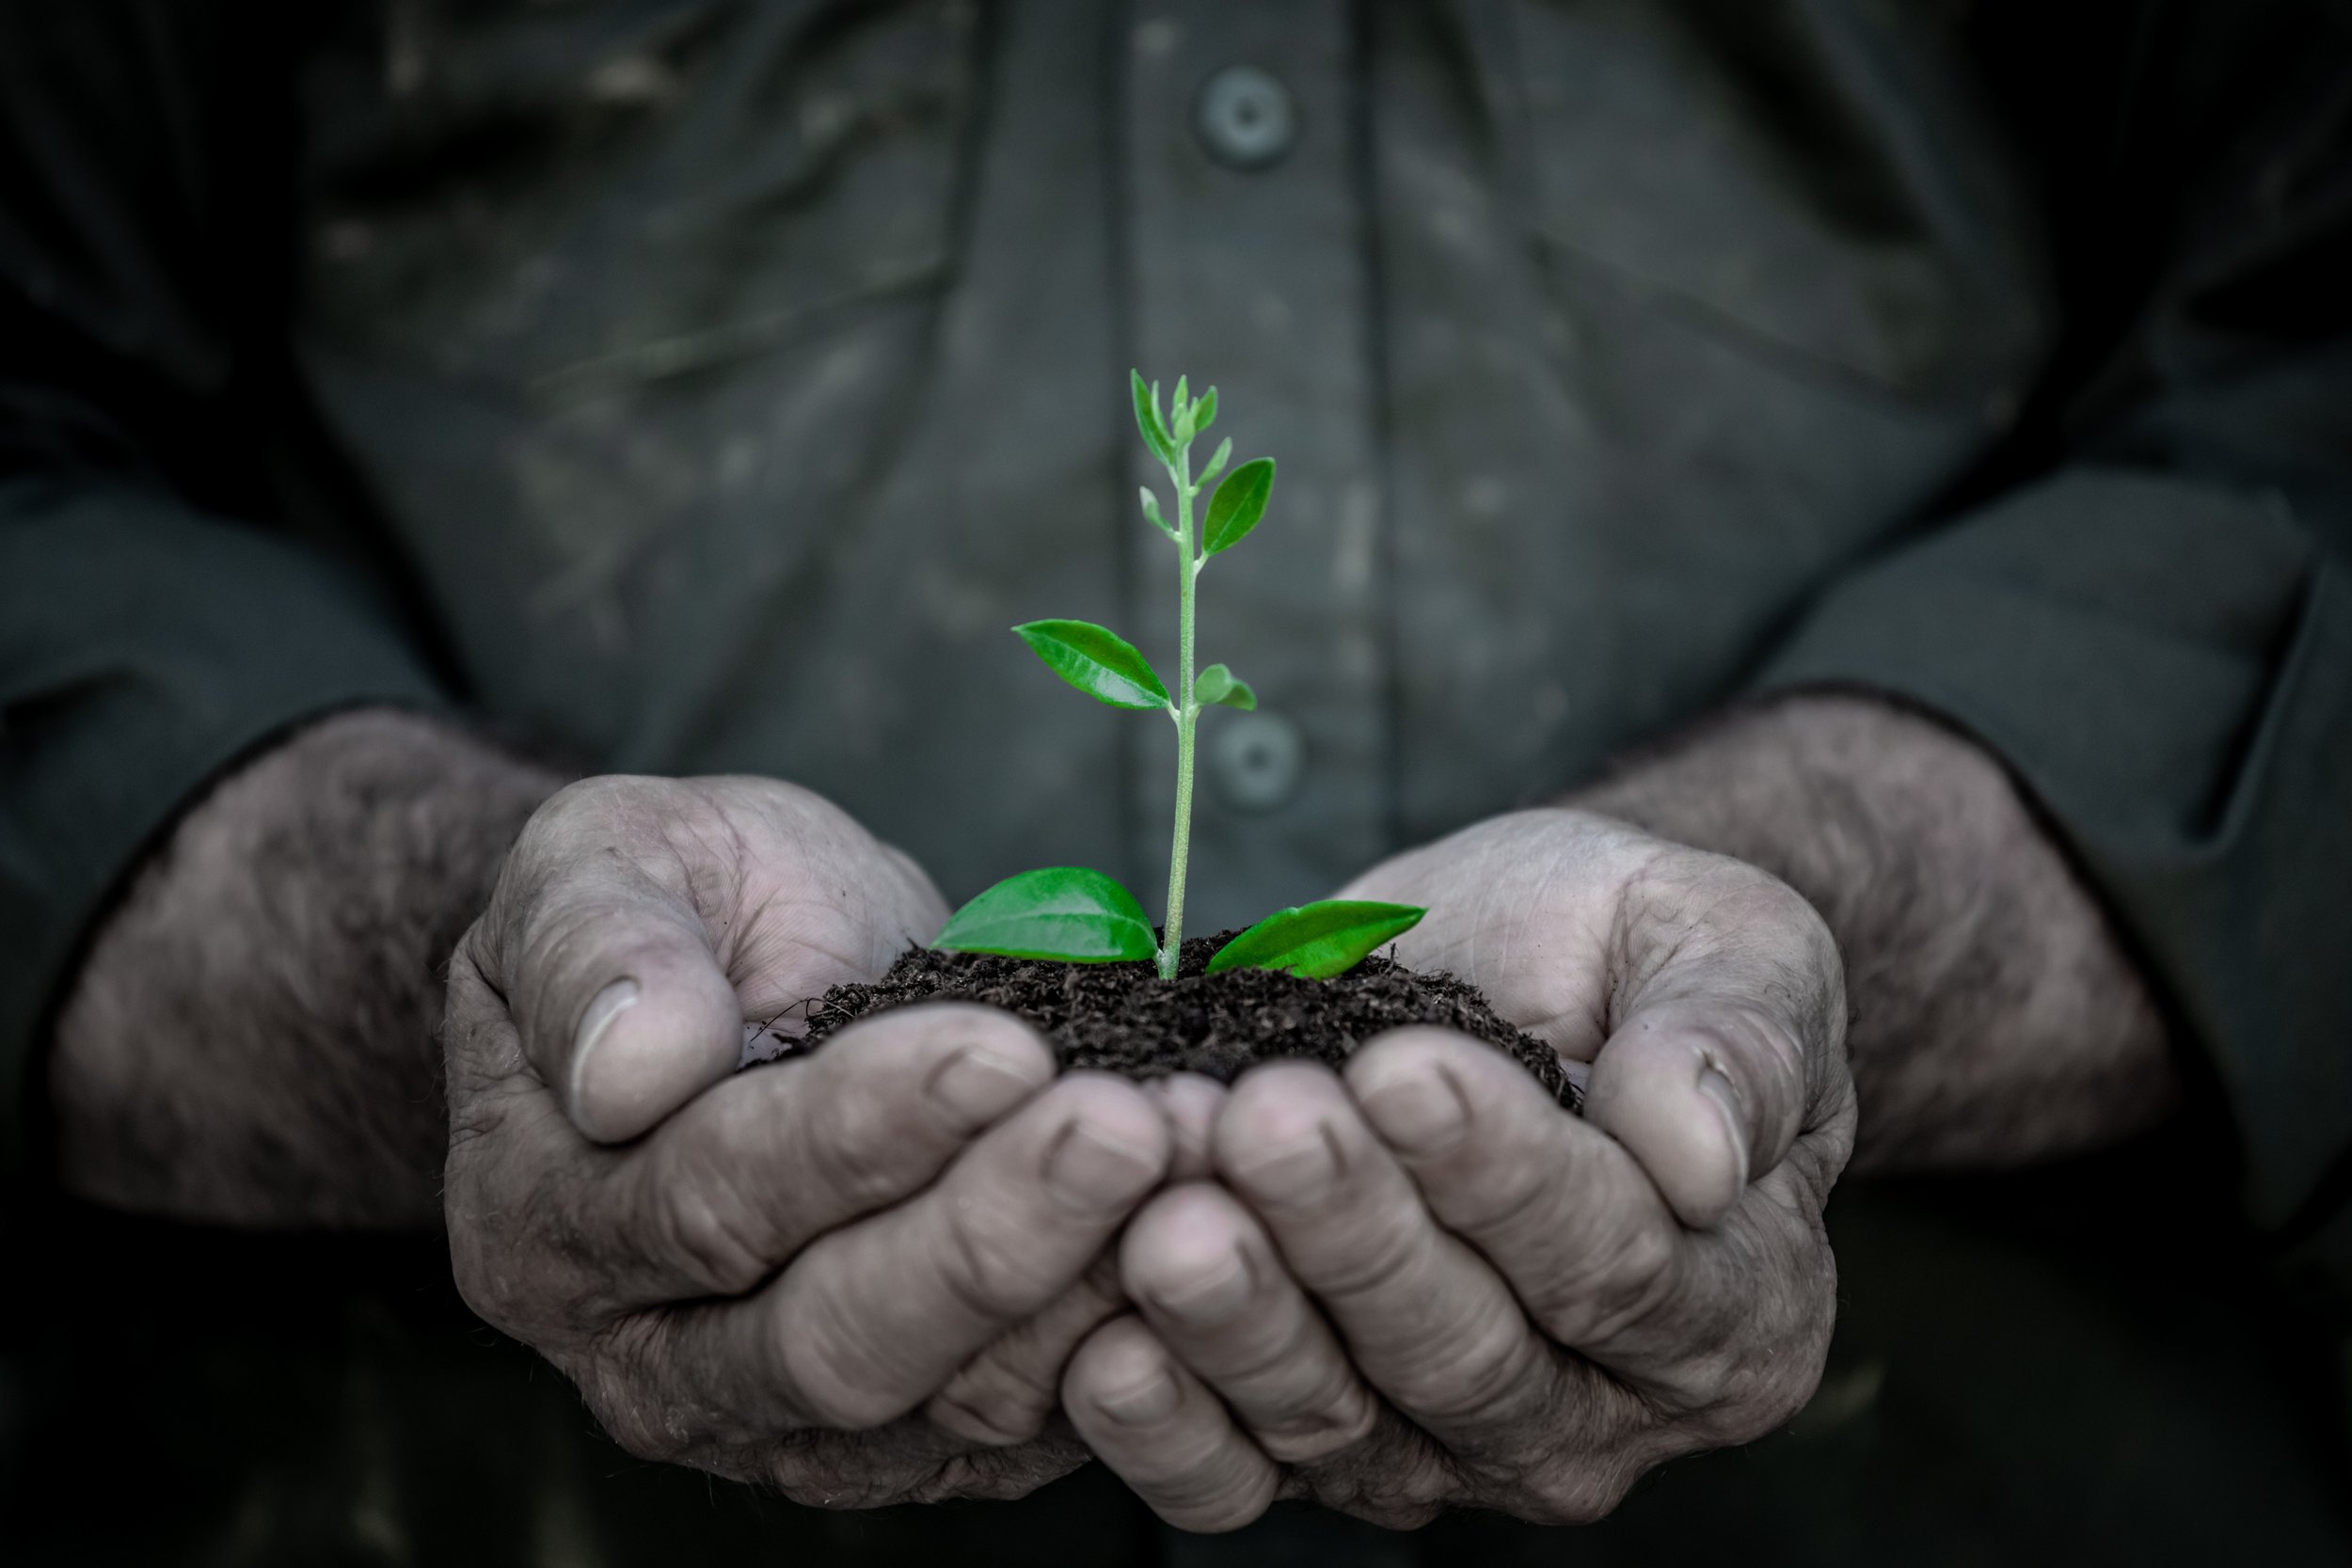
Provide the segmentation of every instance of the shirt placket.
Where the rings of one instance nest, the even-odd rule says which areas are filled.
[[[1231,434],[1237,462],[1271,453],[1279,471],[1266,522],[1200,576],[1200,661],[1224,661],[1258,690],[1262,711],[1203,715],[1187,927],[1196,934],[1255,919],[1277,904],[1315,897],[1376,857],[1386,844],[1391,800],[1382,479],[1358,62],[1351,7],[1337,0],[1278,0],[1244,7],[1161,0],[1134,7],[1125,40],[1121,218],[1132,342],[1138,366],[1167,392],[1181,372],[1197,391],[1216,384],[1224,412],[1195,461]],[[1173,737],[1161,725],[1134,741],[1142,863],[1164,868],[1173,794]],[[1130,566],[1130,620],[1161,648],[1176,597],[1176,553],[1144,530]],[[1138,454],[1137,480],[1167,489],[1155,464]]]

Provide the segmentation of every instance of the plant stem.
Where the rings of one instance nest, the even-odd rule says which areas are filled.
[[[1178,504],[1177,542],[1180,559],[1180,665],[1177,691],[1178,764],[1167,908],[1156,970],[1162,978],[1174,978],[1177,971],[1181,945],[1193,799],[1196,728],[1200,708],[1194,695],[1196,552],[1193,517],[1194,490],[1189,479],[1189,449],[1187,445],[1169,467]]]

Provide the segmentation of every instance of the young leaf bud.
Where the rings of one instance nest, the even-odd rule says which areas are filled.
[[[1232,449],[1232,441],[1229,437],[1221,441],[1208,465],[1198,478],[1196,483],[1204,485],[1213,481],[1225,468]]]
[[[1171,538],[1175,537],[1176,531],[1164,517],[1155,496],[1149,487],[1138,487],[1143,515],[1155,527]]]

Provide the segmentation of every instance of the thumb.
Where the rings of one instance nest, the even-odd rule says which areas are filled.
[[[599,1142],[621,1142],[642,1134],[738,1066],[742,1043],[741,1003],[721,965],[699,915],[684,897],[661,886],[608,846],[596,846],[535,869],[514,896],[496,898],[486,927],[485,973],[505,998],[526,1056],[581,1133]]]
[[[1593,1065],[1585,1106],[1586,1117],[1628,1148],[1685,1226],[1709,1228],[1739,1201],[1748,1182],[1777,1166],[1816,1112],[1824,1085],[1842,1070],[1845,1010],[1842,963],[1827,927],[1804,898],[1766,874],[1737,862],[1692,851],[1695,887],[1677,887],[1662,898],[1653,884],[1628,889],[1629,973],[1643,977],[1631,991]]]

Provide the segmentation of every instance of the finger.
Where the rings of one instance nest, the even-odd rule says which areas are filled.
[[[1835,1175],[1820,1137],[1803,1140],[1787,1162],[1759,1180],[1755,1196],[1712,1233],[1685,1230],[1632,1156],[1607,1135],[1561,1112],[1518,1066],[1481,1045],[1436,1029],[1409,1029],[1369,1041],[1350,1061],[1347,1076],[1367,1118],[1409,1171],[1435,1217],[1494,1263],[1541,1329],[1643,1394],[1653,1413],[1704,1418],[1669,1422],[1649,1458],[1712,1442],[1744,1440],[1786,1417],[1817,1379],[1835,1312],[1835,1267],[1820,1228],[1820,1204]]]
[[[1168,1154],[1165,1119],[1133,1085],[1104,1074],[1068,1074],[973,1144],[932,1186],[907,1202],[818,1239],[740,1313],[730,1315],[695,1362],[716,1384],[709,1397],[723,1407],[743,1368],[764,1369],[791,1424],[859,1429],[880,1425],[922,1404],[977,1350],[1073,1286],[1165,1170]]]
[[[1811,905],[1775,879],[1719,856],[1675,856],[1627,890],[1629,970],[1644,977],[1613,1011],[1617,1021],[1593,1065],[1584,1115],[1632,1152],[1685,1225],[1708,1227],[1733,1207],[1750,1180],[1777,1165],[1824,1099],[1823,1087],[1842,1066],[1844,1006],[1842,969],[1834,940]],[[1655,966],[1638,957],[1649,953],[1668,955]]]
[[[1107,1254],[1099,1257],[1076,1284],[1046,1307],[993,1341],[955,1372],[946,1386],[926,1404],[926,1415],[938,1427],[974,1443],[996,1448],[1032,1440],[1042,1433],[1058,1406],[1061,1378],[1076,1347],[1098,1326],[1127,1308],[1128,1301],[1120,1282],[1116,1259]]]
[[[1437,1226],[1406,1174],[1364,1122],[1341,1081],[1322,1068],[1282,1064],[1255,1069],[1237,1084],[1215,1134],[1219,1174],[1261,1218],[1292,1273],[1329,1314],[1366,1381],[1454,1451],[1474,1457],[1514,1453],[1545,1426],[1560,1396],[1557,1369],[1505,1283],[1472,1250]]]
[[[446,1196],[453,1258],[475,1309],[503,1328],[558,1300],[573,1320],[600,1321],[619,1311],[693,1297],[736,1295],[754,1290],[817,1236],[926,1188],[977,1134],[1046,1087],[1056,1072],[1051,1048],[1021,1021],[994,1009],[951,1005],[898,1009],[847,1028],[813,1055],[745,1072],[700,1097],[638,1146],[609,1151],[586,1144],[523,1066],[512,1022],[462,956],[451,972],[448,1039],[453,1122]]]
[[[1685,1234],[1661,1195],[1630,1154],[1606,1135],[1561,1111],[1519,1065],[1481,1043],[1435,1028],[1412,1028],[1367,1041],[1349,1062],[1346,1077],[1365,1118],[1408,1173],[1435,1219],[1496,1266],[1536,1323],[1550,1337],[1616,1369],[1633,1336],[1643,1335],[1677,1287]]]
[[[1379,1418],[1378,1402],[1356,1372],[1337,1337],[1281,1263],[1263,1227],[1231,1194],[1212,1182],[1194,1182],[1169,1189],[1152,1199],[1130,1223],[1120,1245],[1121,1278],[1161,1342],[1219,1396],[1263,1453],[1281,1464],[1303,1465],[1323,1461],[1363,1441]]]
[[[1279,1467],[1242,1433],[1219,1400],[1172,1357],[1141,1320],[1131,1315],[1115,1319],[1095,1331],[1073,1356],[1063,1383],[1063,1403],[1075,1429],[1093,1452],[1163,1519],[1180,1528],[1206,1532],[1236,1529],[1259,1517],[1275,1498],[1281,1479]]]
[[[1180,1072],[1147,1081],[1142,1087],[1161,1107],[1168,1118],[1173,1146],[1168,1179],[1172,1181],[1195,1180],[1211,1174],[1210,1144],[1215,1122],[1228,1093],[1225,1085],[1199,1073]]]
[[[1093,1328],[1130,1306],[1115,1258],[1099,1259],[1076,1288],[990,1345],[960,1370],[926,1408],[932,1421],[973,1441],[994,1446],[1029,1439],[1041,1433],[1058,1406],[1058,1386],[1073,1350]],[[1224,1085],[1198,1073],[1178,1073],[1144,1082],[1141,1087],[1167,1118],[1172,1144],[1168,1180],[1195,1180],[1211,1173],[1209,1144],[1215,1118],[1227,1092]]]
[[[823,1233],[887,1208],[929,1186],[979,1134],[1049,1086],[1057,1071],[1050,1045],[1023,1021],[995,1009],[962,1004],[936,1004],[893,1010],[843,1029],[812,1055],[749,1072],[695,1101],[652,1134],[643,1159],[629,1163],[620,1212],[634,1217],[634,1233],[651,1243],[647,1301],[748,1291]]]
[[[527,1058],[581,1132],[600,1143],[634,1138],[737,1066],[742,1050],[742,1007],[680,876],[665,882],[654,874],[675,861],[624,854],[607,834],[578,832],[563,804],[584,793],[614,791],[625,781],[593,780],[570,786],[524,831],[478,931],[476,961],[513,1013]]]

